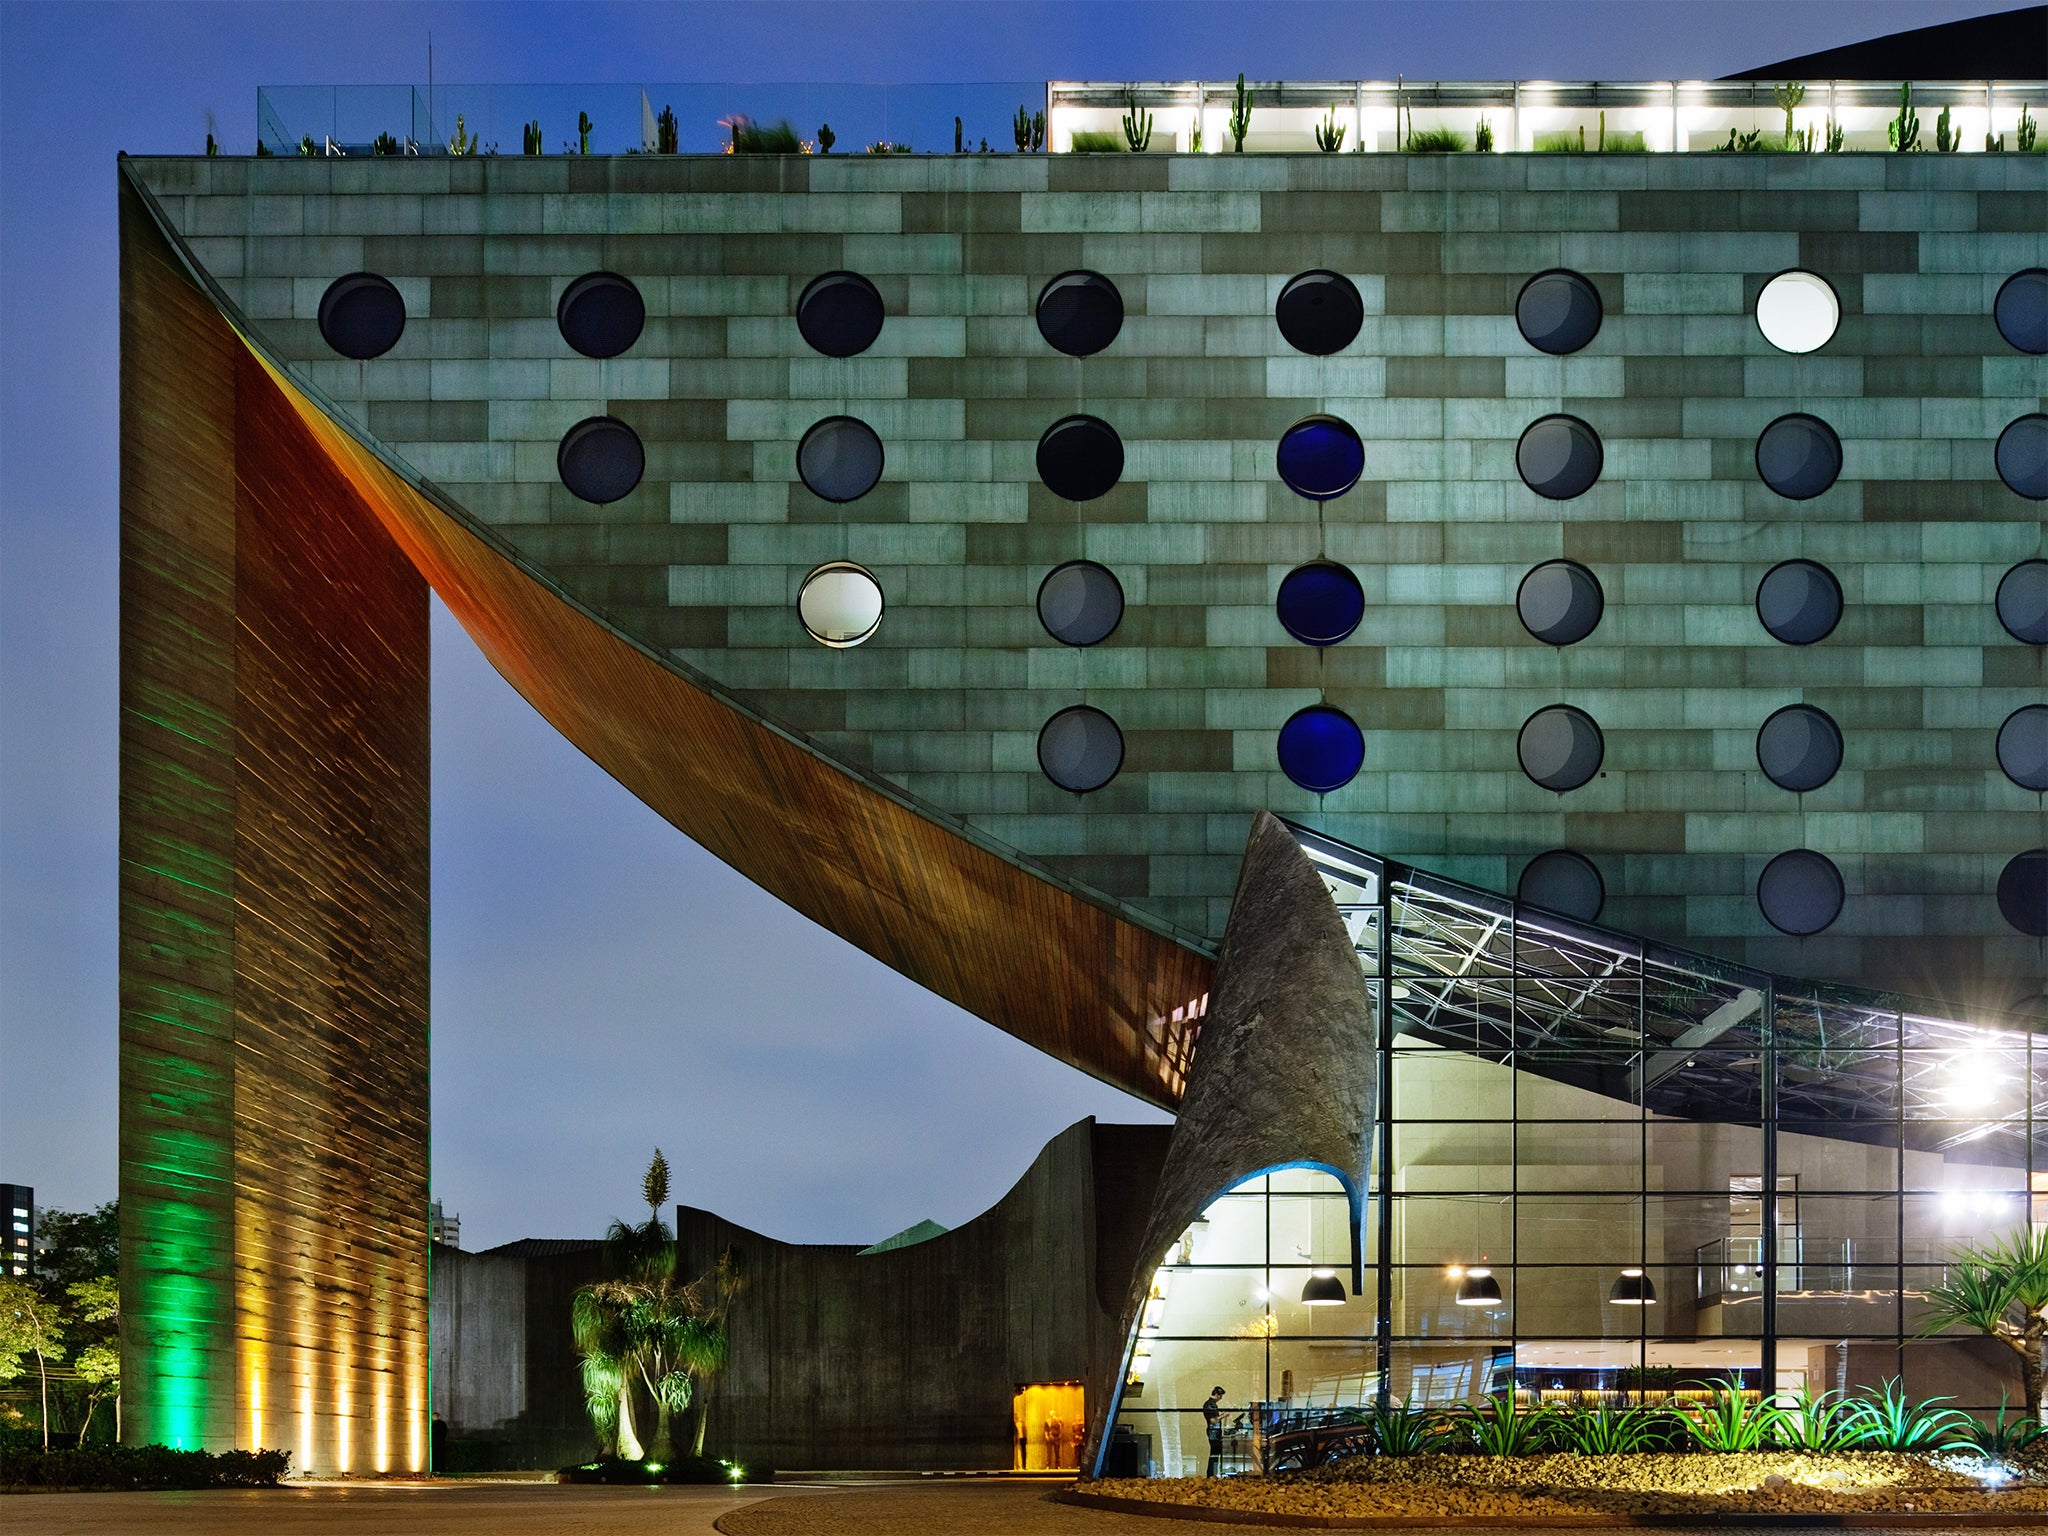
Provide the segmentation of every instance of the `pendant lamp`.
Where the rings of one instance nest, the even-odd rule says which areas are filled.
[[[1335,1306],[1345,1304],[1347,1298],[1344,1284],[1332,1270],[1318,1270],[1313,1273],[1304,1286],[1300,1297],[1302,1304],[1310,1306]]]
[[[1485,1267],[1469,1267],[1464,1270],[1457,1289],[1455,1300],[1457,1305],[1471,1307],[1498,1306],[1503,1303],[1502,1292],[1490,1269]]]
[[[1643,1269],[1632,1267],[1623,1270],[1611,1286],[1607,1299],[1609,1304],[1627,1306],[1654,1306],[1658,1299],[1652,1282]]]

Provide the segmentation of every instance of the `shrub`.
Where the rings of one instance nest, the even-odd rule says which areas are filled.
[[[288,1470],[289,1452],[280,1450],[208,1452],[155,1445],[136,1447],[107,1445],[75,1449],[28,1449],[15,1445],[0,1445],[0,1487],[12,1489],[125,1491],[132,1490],[275,1486]]]
[[[1604,1406],[1557,1415],[1551,1432],[1557,1442],[1580,1454],[1589,1455],[1630,1454],[1658,1448],[1665,1428],[1664,1415],[1652,1409],[1639,1407],[1620,1411]]]
[[[1934,1405],[1951,1400],[1943,1396],[1915,1403],[1906,1399],[1899,1379],[1887,1379],[1880,1391],[1850,1404],[1850,1416],[1861,1432],[1860,1443],[1872,1449],[1888,1451],[1932,1450],[1967,1438],[1968,1417],[1959,1410],[1939,1408]]]
[[[1575,132],[1558,132],[1537,135],[1534,142],[1534,151],[1541,153],[1583,153],[1585,149],[1583,130]]]
[[[1824,1391],[1816,1395],[1803,1385],[1776,1405],[1779,1414],[1769,1436],[1773,1444],[1787,1449],[1815,1452],[1839,1451],[1862,1444],[1866,1433],[1853,1412],[1854,1406],[1835,1393]]]
[[[1126,148],[1120,136],[1113,133],[1082,130],[1076,130],[1072,136],[1071,150],[1078,153],[1123,152]]]
[[[1755,1451],[1773,1434],[1781,1416],[1778,1410],[1762,1402],[1752,1403],[1734,1385],[1723,1385],[1707,1403],[1676,1413],[1683,1431],[1699,1449],[1722,1454]]]
[[[706,1457],[680,1456],[667,1463],[612,1458],[565,1467],[557,1472],[557,1482],[633,1486],[665,1484],[723,1484],[741,1482],[761,1483],[774,1481],[774,1470],[768,1467]]]
[[[2009,1419],[2007,1403],[2002,1395],[2000,1410],[1996,1419],[1988,1426],[1973,1419],[1958,1427],[1957,1437],[1950,1443],[1956,1448],[1973,1451],[1988,1458],[2005,1459],[2026,1449],[2048,1432],[2048,1428],[2029,1414]]]
[[[1552,1441],[1558,1416],[1543,1408],[1525,1410],[1511,1393],[1492,1397],[1485,1406],[1464,1405],[1451,1415],[1452,1432],[1464,1434],[1480,1454],[1503,1457],[1533,1454],[1546,1448]]]
[[[1470,148],[1469,140],[1455,130],[1445,127],[1438,127],[1408,132],[1404,148],[1409,152],[1418,153],[1447,152],[1463,152]]]
[[[744,116],[736,116],[730,120],[731,139],[730,152],[738,154],[800,154],[804,152],[803,143],[787,119],[764,125]]]
[[[1359,1411],[1353,1417],[1370,1430],[1374,1455],[1404,1457],[1442,1451],[1448,1448],[1453,1436],[1451,1425],[1440,1415],[1402,1403],[1395,1403],[1388,1406]]]

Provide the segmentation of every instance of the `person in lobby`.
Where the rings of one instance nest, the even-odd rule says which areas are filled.
[[[1221,1404],[1225,1389],[1220,1385],[1213,1388],[1201,1411],[1204,1419],[1208,1446],[1208,1458],[1204,1477],[1216,1477],[1222,1454],[1222,1409]]]

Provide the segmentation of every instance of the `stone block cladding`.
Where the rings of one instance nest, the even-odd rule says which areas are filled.
[[[1266,809],[1424,868],[1509,891],[1533,854],[1563,846],[1590,857],[1607,884],[1602,922],[1763,967],[2007,1006],[2042,989],[2043,945],[2003,921],[1993,892],[2008,859],[2048,840],[2045,800],[1999,771],[1999,724],[2044,696],[2044,652],[2000,628],[1993,593],[2008,568],[2044,554],[2043,509],[1999,480],[1993,446],[2008,422],[2043,409],[2048,360],[2009,346],[1991,319],[2000,283],[2048,260],[2048,160],[2034,155],[1324,155],[139,161],[173,226],[270,348],[330,401],[616,627],[722,683],[757,712],[1066,877],[1199,939],[1220,935],[1250,816]],[[337,357],[315,323],[327,284],[359,269],[389,277],[408,309],[398,346],[367,363]],[[1350,565],[1366,592],[1364,621],[1338,646],[1299,645],[1274,614],[1281,576],[1318,556]],[[1115,572],[1129,605],[1114,635],[1086,650],[1053,641],[1033,608],[1048,570],[1085,557]],[[874,572],[888,605],[875,637],[848,650],[809,641],[794,606],[807,573],[842,558]],[[1335,792],[1310,794],[1279,771],[1275,735],[1299,708],[1332,703],[1363,728],[1364,768]],[[648,310],[640,340],[604,362],[575,354],[554,320],[562,290],[597,269],[629,276]],[[645,478],[608,506],[579,501],[557,478],[556,446],[575,422],[611,414],[645,443]],[[1294,495],[1274,469],[1280,434],[1318,411],[1351,423],[1367,450],[1357,488],[1321,504]],[[848,359],[814,352],[792,318],[805,284],[835,268],[866,275],[888,314],[876,343]],[[1034,467],[1039,435],[1075,412],[1109,421],[1127,454],[1120,482],[1085,504],[1055,497]],[[1072,268],[1110,277],[1126,310],[1115,342],[1086,359],[1056,352],[1033,323],[1040,287]],[[1122,772],[1088,796],[1062,791],[1039,770],[1039,728],[1077,703],[1105,710],[1125,733]],[[1345,273],[1366,310],[1357,339],[1330,357],[1294,351],[1273,320],[1280,287],[1314,267]],[[1765,864],[1802,846],[1828,855],[1847,889],[1838,920],[1803,939],[1773,929],[1754,896]],[[1516,588],[1532,566],[1563,557],[1596,574],[1607,606],[1588,639],[1552,648],[1517,622]],[[1606,318],[1582,352],[1550,357],[1522,339],[1514,300],[1529,276],[1562,266],[1594,283]],[[852,503],[822,501],[797,477],[797,441],[821,417],[862,419],[884,446],[880,484]],[[1757,765],[1758,727],[1795,702],[1825,709],[1844,739],[1841,771],[1806,794],[1778,788]],[[1841,439],[1841,478],[1813,500],[1787,501],[1758,478],[1758,433],[1791,412],[1820,416]],[[1817,645],[1774,641],[1753,606],[1762,575],[1792,558],[1824,564],[1843,588],[1842,621]],[[1517,764],[1522,722],[1560,702],[1587,712],[1605,737],[1599,775],[1563,794],[1537,786]],[[1515,467],[1523,429],[1554,412],[1590,423],[1605,450],[1598,482],[1566,502],[1528,490]],[[1819,273],[1840,298],[1840,330],[1815,353],[1778,352],[1753,319],[1762,285],[1792,267]]]

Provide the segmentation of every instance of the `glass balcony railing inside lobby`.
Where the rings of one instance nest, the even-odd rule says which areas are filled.
[[[528,125],[538,126],[538,154],[633,154],[663,149],[663,113],[672,114],[674,153],[711,154],[727,150],[735,119],[763,126],[787,123],[805,153],[823,149],[821,129],[830,125],[833,153],[860,153],[873,147],[913,153],[1015,152],[1019,129],[1045,151],[1128,150],[1127,113],[1147,152],[1226,153],[1237,147],[1231,126],[1238,81],[1121,82],[1026,81],[931,84],[791,83],[636,83],[262,87],[258,93],[258,138],[273,155],[447,155],[461,130],[463,153],[515,155],[526,150]],[[1742,149],[1769,152],[1886,151],[1905,82],[1800,82],[1796,101],[1775,82],[1425,82],[1348,80],[1244,82],[1250,108],[1242,149],[1254,153],[1450,151],[1658,153]],[[1932,81],[1911,83],[1911,106],[1929,137],[1945,108],[1959,153],[2019,148],[2023,121],[2048,111],[2048,81]]]
[[[1381,1118],[1354,1293],[1345,1196],[1332,1175],[1292,1169],[1258,1178],[1215,1201],[1160,1268],[1138,1330],[1111,1456],[1155,1475],[1201,1475],[1210,1452],[1201,1405],[1222,1385],[1221,1472],[1244,1466],[1262,1438],[1382,1400],[1439,1405],[1513,1391],[1529,1401],[1653,1402],[1731,1380],[1753,1394],[1774,1387],[1851,1390],[1902,1377],[1909,1394],[1995,1411],[2009,1372],[1999,1347],[1957,1331],[1922,1339],[1926,1297],[1961,1246],[2048,1225],[2048,1046],[2019,1018],[1936,1018],[1894,998],[1755,973],[1570,920],[1299,832],[1337,901],[1382,1014]],[[1316,1278],[1344,1280],[1342,1302],[1314,1305]]]

